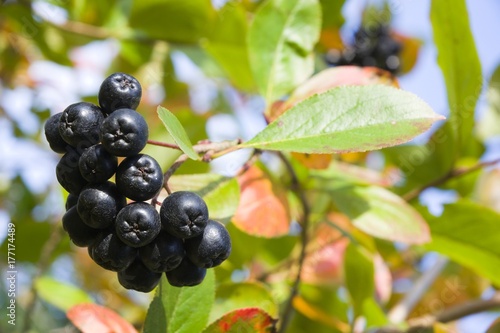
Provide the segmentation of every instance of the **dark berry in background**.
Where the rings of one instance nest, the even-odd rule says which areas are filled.
[[[117,234],[124,243],[133,247],[141,247],[151,242],[159,233],[161,229],[161,224],[159,214],[152,205],[144,202],[136,202],[129,204],[120,210],[116,218],[115,226]]]
[[[76,148],[81,152],[85,149],[99,142],[99,138],[100,126],[104,119],[104,115],[99,107],[91,103],[85,102],[81,102],[69,105],[62,113],[59,124],[59,132],[64,141]]]
[[[105,183],[86,186],[79,195],[77,206],[78,213],[84,222],[91,227],[98,229],[103,229],[113,224],[118,213],[126,204],[126,198],[119,191],[115,184],[109,181]]]
[[[161,168],[157,161],[152,157],[146,154],[140,154],[128,157],[122,161],[118,167],[116,174],[116,183],[121,192],[128,198],[137,201],[144,201],[153,198],[161,189],[163,185],[163,173]]]
[[[123,108],[136,109],[140,102],[142,90],[141,86],[137,79],[130,75],[123,73],[114,73],[104,80],[100,87],[98,95],[99,104],[105,113],[109,114],[118,109]]]
[[[158,284],[161,278],[162,274],[160,273],[156,273],[151,271],[143,264],[138,257],[128,268],[122,271],[117,274],[119,283],[126,289],[132,289],[137,291],[146,293],[152,291]]]
[[[89,183],[101,183],[106,181],[112,177],[116,171],[118,165],[118,161],[117,157],[107,152],[101,144],[97,144],[86,149],[82,154],[79,160],[79,168],[82,175]]]
[[[194,286],[199,284],[205,279],[207,269],[199,267],[193,264],[186,256],[182,261],[178,267],[165,273],[168,281],[171,285],[177,287],[190,286]]]
[[[93,259],[94,262],[105,269],[117,272],[126,269],[134,260],[137,256],[137,249],[130,247],[121,241],[114,231],[110,230],[105,230],[99,234],[95,242],[90,245],[88,249],[89,256]]]
[[[169,271],[176,268],[181,262],[185,255],[184,245],[182,240],[169,234],[163,230],[152,242],[139,249],[139,256],[148,269],[154,272],[160,272],[158,273]]]
[[[196,237],[188,239],[185,242],[186,255],[194,264],[200,267],[209,268],[214,267],[219,265],[228,258],[231,251],[231,241],[229,233],[223,224],[217,221],[209,220],[202,234]]]
[[[208,221],[208,209],[203,199],[195,193],[187,191],[180,191],[170,194],[163,202],[160,211],[162,226],[166,231],[175,236],[181,238],[189,238],[197,236],[203,233],[203,231]]]
[[[145,146],[147,142],[149,133],[148,130],[148,126],[143,116],[134,110],[130,109],[120,109],[115,111],[106,118],[102,124],[100,130],[100,138],[105,149],[113,155],[126,157],[138,154]]]
[[[64,141],[59,132],[59,124],[62,112],[56,114],[51,116],[45,123],[44,128],[45,136],[48,142],[50,147],[54,152],[59,153],[65,153],[67,149],[68,143]]]
[[[58,181],[63,188],[70,193],[74,194],[78,194],[88,182],[84,179],[80,172],[78,165],[79,161],[81,155],[76,152],[76,150],[71,150],[64,154],[61,158],[56,167],[56,176]]]
[[[99,230],[92,228],[85,224],[79,215],[75,206],[74,206],[65,213],[62,218],[62,224],[63,228],[68,234],[71,240],[76,246],[83,247],[89,246],[91,244],[98,238]]]

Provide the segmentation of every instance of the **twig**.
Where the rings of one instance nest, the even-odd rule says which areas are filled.
[[[199,154],[205,154],[210,152],[209,158],[212,159],[226,154],[230,152],[242,148],[237,146],[243,142],[240,138],[235,140],[216,142],[204,142],[193,146],[194,151]],[[154,145],[177,150],[181,150],[180,145],[158,141],[152,140],[148,140],[148,144]]]
[[[425,189],[441,185],[454,178],[462,177],[463,176],[482,169],[488,166],[494,165],[500,162],[500,158],[491,161],[483,162],[477,164],[469,168],[459,168],[452,170],[443,176],[421,187],[412,190],[402,196],[403,200],[410,201],[418,197]]]
[[[256,150],[253,150],[252,154],[248,160],[244,163],[236,173],[236,177],[240,176],[246,172],[259,158],[262,153],[262,151],[258,149],[254,149]]]
[[[492,298],[485,300],[480,300],[467,302],[459,305],[454,306],[444,310],[435,317],[437,322],[446,323],[454,321],[472,314],[478,313],[493,309],[500,309],[500,292],[496,292]]]
[[[22,327],[22,332],[26,332],[30,331],[30,327],[32,322],[32,313],[34,310],[35,305],[38,299],[38,293],[35,287],[35,283],[37,279],[43,275],[50,266],[50,260],[53,253],[56,249],[62,238],[64,234],[63,230],[60,223],[53,224],[53,227],[49,239],[45,243],[41,251],[40,257],[38,261],[36,272],[33,277],[31,286],[30,291],[30,297],[25,307],[25,311],[24,320]]]
[[[148,144],[159,146],[167,148],[169,148],[177,150],[181,150],[181,149],[177,144],[173,144],[159,141],[153,140],[148,140],[147,143]]]
[[[398,304],[389,311],[388,316],[389,321],[396,324],[403,322],[408,316],[414,307],[433,283],[442,271],[448,262],[448,259],[444,257],[438,257],[433,266],[417,279],[412,288]]]
[[[299,256],[297,274],[293,283],[290,294],[285,305],[281,318],[281,323],[278,333],[285,333],[288,326],[293,312],[293,301],[298,292],[301,280],[302,270],[306,255],[306,249],[308,241],[308,232],[310,212],[310,208],[303,190],[297,175],[290,161],[285,157],[283,153],[277,152],[278,156],[284,164],[291,178],[291,188],[298,196],[302,206],[303,212],[301,220],[301,247]]]

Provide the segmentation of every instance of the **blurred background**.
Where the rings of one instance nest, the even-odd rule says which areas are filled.
[[[228,28],[233,15],[223,16],[236,8],[225,0],[193,1],[206,7],[196,10],[179,1],[171,7],[193,16],[164,13],[165,17],[146,8],[149,1],[133,4],[129,1],[7,0],[0,7],[0,240],[3,258],[0,267],[5,265],[7,225],[11,221],[16,223],[16,260],[18,276],[19,319],[23,320],[23,311],[28,310],[33,319],[32,330],[40,332],[56,331],[68,323],[61,306],[47,302],[33,302],[33,277],[42,273],[54,279],[42,281],[46,293],[57,292],[59,282],[76,286],[88,293],[76,297],[89,297],[114,309],[120,309],[120,314],[133,323],[142,321],[151,296],[123,291],[116,281],[91,262],[85,250],[73,248],[65,237],[47,245],[64,211],[65,193],[56,181],[55,168],[60,157],[49,149],[43,133],[43,123],[50,115],[63,111],[68,105],[83,100],[97,103],[96,96],[101,82],[111,73],[121,71],[135,75],[143,86],[143,98],[138,110],[145,115],[151,130],[151,139],[171,141],[156,116],[156,106],[161,104],[173,111],[185,126],[192,142],[208,138],[214,141],[238,138],[249,139],[267,124],[263,116],[264,102],[253,90],[251,81],[245,78],[246,73],[228,74],[228,70],[238,70],[238,58],[230,68],[221,67],[217,61],[219,56],[206,30],[213,17],[217,16],[220,29]],[[436,112],[446,115],[448,111],[446,91],[442,75],[437,63],[429,16],[430,0],[391,0],[385,1],[348,0],[324,2],[331,11],[324,13],[324,33],[317,48],[316,66],[318,71],[327,67],[347,64],[376,65],[397,74],[401,88],[415,93],[431,105]],[[500,41],[497,33],[500,29],[500,2],[494,0],[468,1],[469,18],[482,66],[484,88],[477,107],[478,132],[487,147],[482,159],[500,158],[498,130],[488,125],[497,118],[492,115],[487,93],[489,82],[500,62]],[[178,173],[214,172],[233,176],[249,152],[241,151],[217,160],[208,165],[191,162],[181,168]],[[385,33],[398,43],[382,62],[366,55],[357,58],[352,54],[364,52],[358,41],[379,37]],[[431,189],[423,193],[420,199],[434,214],[439,214],[443,203],[453,201],[456,195],[453,191]],[[478,333],[492,321],[490,317],[473,316],[460,322],[461,332]],[[147,147],[146,152],[155,156],[165,168],[179,156],[177,152],[155,147]],[[385,30],[375,36],[360,32],[360,26],[370,27],[370,19],[382,24]],[[260,1],[240,0],[243,14],[251,15]],[[8,301],[3,291],[0,295],[0,304],[3,310]],[[429,138],[427,133],[413,142],[424,142]],[[0,331],[9,331],[2,319]],[[52,245],[56,249],[45,255]],[[6,281],[1,279],[0,286],[5,287]]]

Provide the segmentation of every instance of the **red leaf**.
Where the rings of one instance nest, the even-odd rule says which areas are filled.
[[[268,314],[264,311],[258,308],[246,308],[233,311],[226,314],[205,329],[204,333],[242,332],[249,333],[255,332],[257,333],[266,332],[270,332],[276,321]]]
[[[138,333],[136,329],[131,324],[126,321],[115,312],[105,307],[94,304],[81,304],[75,306],[68,310],[67,315],[68,319],[83,333]]]
[[[288,210],[288,207],[284,193],[279,193],[270,180],[260,168],[252,167],[237,179],[241,189],[240,202],[233,220],[234,224],[243,231],[254,236],[267,237],[276,237],[288,234],[290,218]]]

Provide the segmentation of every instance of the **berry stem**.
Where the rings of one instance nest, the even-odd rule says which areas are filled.
[[[167,148],[169,148],[177,150],[181,150],[181,149],[178,145],[164,142],[153,140],[148,140],[147,143],[153,145],[159,146]]]

